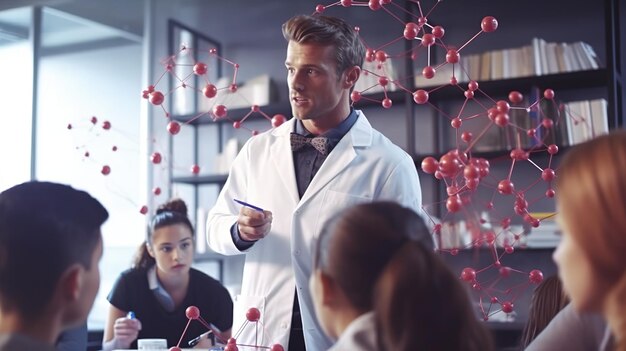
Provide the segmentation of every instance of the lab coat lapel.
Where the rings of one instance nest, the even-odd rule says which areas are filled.
[[[372,128],[371,126],[361,111],[356,111],[359,115],[357,120],[351,129],[339,142],[328,156],[306,190],[300,202],[299,206],[301,206],[326,186],[330,181],[341,173],[352,161],[358,155],[355,148],[370,146],[372,141]]]
[[[294,124],[297,118],[292,118],[292,119],[284,123],[279,127],[274,129],[272,133],[275,137],[270,147],[270,157],[279,176],[287,191],[288,197],[292,200],[294,205],[299,202],[299,197],[295,175],[293,159],[291,148],[289,135],[294,129]]]

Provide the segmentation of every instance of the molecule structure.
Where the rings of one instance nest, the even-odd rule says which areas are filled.
[[[235,351],[251,349],[256,350],[284,351],[284,347],[279,344],[274,344],[270,346],[264,346],[259,343],[258,338],[261,314],[257,308],[250,308],[246,313],[246,320],[236,333],[234,337],[225,340],[219,331],[201,317],[199,309],[195,306],[189,306],[186,310],[186,315],[188,319],[188,323],[182,333],[177,346],[170,348],[169,351],[181,351],[180,345],[185,334],[192,320],[197,320],[215,335],[220,343],[226,343],[223,351]],[[255,341],[254,345],[240,344],[237,343],[237,339],[249,324],[250,323],[254,324],[255,337]]]
[[[171,55],[160,63],[165,69],[154,84],[148,86],[142,93],[142,97],[155,106],[160,106],[168,119],[167,130],[172,136],[179,133],[181,128],[181,122],[173,119],[164,104],[168,98],[178,92],[189,89],[193,90],[203,102],[208,103],[208,108],[182,123],[189,124],[202,117],[210,117],[213,121],[224,120],[230,120],[235,129],[246,128],[244,123],[252,114],[259,114],[271,123],[272,128],[282,124],[286,119],[284,115],[277,114],[272,117],[263,112],[260,107],[249,102],[243,95],[239,94],[239,98],[243,99],[251,106],[249,112],[241,118],[231,118],[228,114],[228,99],[238,92],[237,76],[240,65],[220,56],[215,48],[206,51],[194,49],[183,45],[178,53]],[[219,60],[233,67],[233,74],[230,83],[224,86],[216,86],[217,82],[212,82],[209,78],[209,60]],[[165,93],[157,88],[159,83],[168,74],[175,82],[174,88],[170,91]],[[206,54],[206,60],[194,60],[195,55]],[[248,130],[254,135],[259,134],[258,130]],[[196,81],[200,81],[202,85],[195,86]]]
[[[376,62],[377,72],[368,71],[364,73],[378,77],[378,83],[361,91],[352,91],[351,98],[354,105],[367,98],[364,93],[379,85],[383,90],[383,98],[379,102],[383,108],[390,108],[393,104],[386,91],[390,84],[411,95],[415,104],[431,106],[443,118],[447,118],[455,136],[455,147],[437,158],[430,156],[421,161],[422,171],[445,183],[447,197],[444,202],[425,205],[424,209],[431,221],[434,236],[440,252],[458,255],[459,249],[487,247],[494,261],[481,269],[465,267],[459,277],[479,293],[480,310],[486,321],[494,312],[491,306],[498,305],[503,313],[513,313],[515,299],[520,290],[541,282],[543,275],[539,269],[526,273],[505,265],[505,255],[513,253],[521,244],[523,232],[512,228],[513,216],[518,216],[523,223],[535,228],[548,217],[535,218],[529,207],[543,199],[552,200],[556,193],[552,186],[557,173],[552,167],[552,158],[560,151],[553,138],[555,125],[561,124],[562,114],[553,90],[547,88],[541,97],[523,107],[524,97],[519,91],[510,91],[507,99],[495,100],[480,89],[479,82],[471,77],[460,59],[461,51],[480,35],[495,32],[499,24],[496,18],[485,15],[480,24],[480,30],[459,46],[447,45],[444,37],[449,27],[429,24],[429,16],[442,1],[436,1],[431,8],[425,11],[422,1],[412,1],[418,13],[414,14],[392,0],[355,1],[344,0],[325,5],[317,5],[314,12],[320,14],[331,7],[340,6],[348,8],[359,7],[388,14],[399,22],[397,33],[391,40],[375,48],[367,45],[366,62]],[[409,57],[414,60],[424,49],[427,56],[425,66],[418,70],[426,81],[432,79],[445,65],[452,65],[451,75],[447,84],[427,88],[418,86],[413,92],[400,80],[387,76],[385,67],[390,58]],[[515,142],[509,154],[511,165],[505,178],[494,178],[488,158],[473,156],[475,144],[493,129],[510,136]],[[469,244],[449,248],[442,245],[446,240],[442,233],[442,224],[454,221],[464,216],[471,239]],[[431,102],[430,98],[446,88],[458,91],[459,101],[463,101],[458,113],[447,113]],[[514,184],[512,178],[516,165],[529,162],[538,171],[538,177],[527,185]],[[418,44],[411,45],[412,49],[393,55],[386,49],[392,44],[403,40]],[[500,282],[510,280],[513,273],[529,278],[516,285],[503,288],[497,287]],[[530,190],[542,183],[547,185],[544,195],[531,199],[527,195]],[[477,120],[484,120],[482,129],[475,135],[463,126]],[[500,227],[497,231],[484,226],[487,220],[478,213],[487,212]],[[497,206],[510,206],[511,211],[496,208],[495,196],[509,198],[512,203]],[[437,64],[431,59],[435,48],[445,52],[445,59]],[[522,113],[532,126],[528,128],[509,116]],[[532,158],[541,153],[547,153],[547,165],[543,168]],[[429,213],[445,203],[445,214],[439,219]],[[529,138],[533,146],[528,149],[520,142],[521,136]],[[393,11],[407,13],[412,20],[404,21]],[[468,82],[466,89],[459,84],[460,75]],[[488,200],[479,200],[485,192],[490,193]],[[354,27],[361,34],[367,30],[363,27]],[[479,280],[478,275],[488,275],[492,277]],[[470,104],[480,112],[471,112]],[[483,300],[490,301],[486,308]]]

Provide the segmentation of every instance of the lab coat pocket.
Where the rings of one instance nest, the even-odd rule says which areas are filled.
[[[371,196],[363,196],[360,194],[355,194],[347,193],[331,190],[327,190],[324,195],[324,199],[320,205],[319,212],[317,217],[316,232],[316,237],[325,224],[328,219],[338,212],[349,207],[362,203],[372,202]]]

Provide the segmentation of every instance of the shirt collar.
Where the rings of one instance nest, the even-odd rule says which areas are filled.
[[[321,135],[328,138],[331,142],[335,144],[349,131],[356,121],[358,117],[357,112],[351,108],[350,113],[338,126],[329,130]],[[301,120],[297,120],[295,124],[295,132],[300,135],[307,136],[312,135],[304,126]]]

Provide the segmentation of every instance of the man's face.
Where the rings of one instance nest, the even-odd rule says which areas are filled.
[[[290,100],[293,116],[303,121],[311,120],[315,123],[335,126],[346,116],[349,109],[348,105],[349,87],[345,88],[344,74],[339,78],[336,70],[335,49],[331,46],[324,46],[313,43],[300,43],[289,41],[285,64],[288,74],[288,85],[290,93]]]

